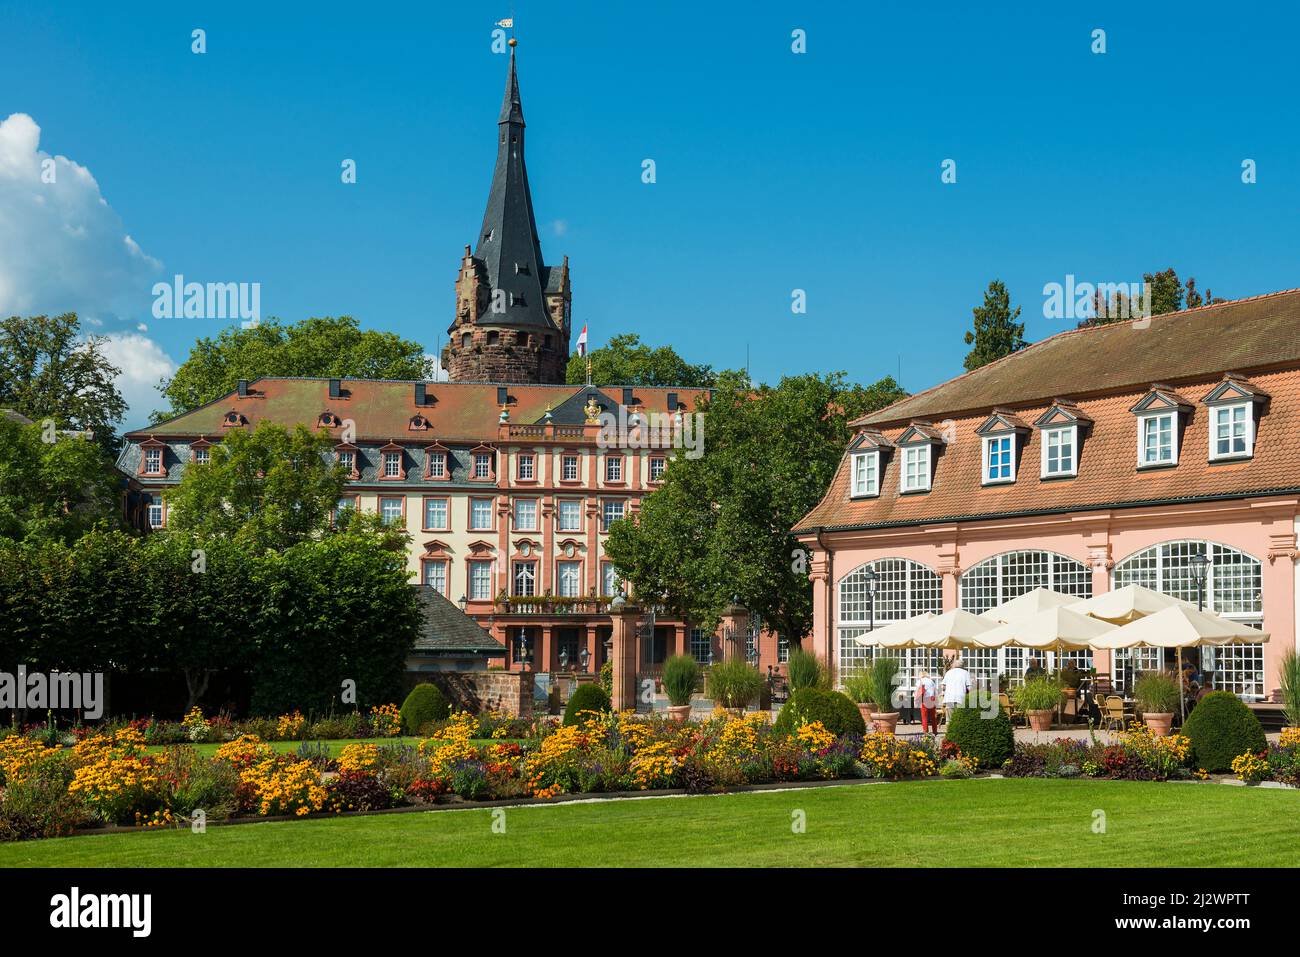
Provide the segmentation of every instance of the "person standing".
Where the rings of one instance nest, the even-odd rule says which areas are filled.
[[[919,678],[914,693],[914,703],[920,712],[920,721],[923,733],[938,734],[937,712],[937,697],[938,687],[935,678],[930,674],[928,669],[924,669]]]
[[[971,674],[963,667],[961,659],[957,658],[942,680],[943,698],[945,709],[945,725],[949,722],[955,709],[963,706],[966,702],[971,685]]]

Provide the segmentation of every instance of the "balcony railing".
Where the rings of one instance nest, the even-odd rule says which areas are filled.
[[[496,613],[500,615],[540,615],[551,616],[574,615],[602,615],[608,613],[611,598],[601,597],[568,598],[558,597],[515,597],[498,597],[494,604]]]

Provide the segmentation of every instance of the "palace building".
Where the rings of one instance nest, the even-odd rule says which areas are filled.
[[[826,495],[794,530],[812,555],[816,651],[846,670],[871,652],[852,640],[874,624],[959,608],[978,613],[1041,585],[1082,599],[1132,582],[1172,594],[1271,633],[1268,644],[1202,650],[1199,663],[1210,684],[1252,701],[1267,700],[1278,685],[1278,661],[1296,642],[1300,595],[1297,549],[1300,489],[1300,289],[1131,321],[1064,332],[862,418]],[[1125,685],[1135,672],[1168,665],[1154,649],[1072,657]],[[1026,663],[1020,648],[963,652],[973,674],[1017,683]],[[938,665],[938,651],[905,651],[905,675]]]
[[[694,388],[564,385],[569,354],[571,297],[568,265],[544,266],[524,161],[524,123],[512,48],[491,187],[477,247],[463,257],[455,284],[455,312],[443,358],[450,382],[268,377],[240,382],[234,391],[198,409],[127,435],[119,465],[140,487],[138,523],[159,528],[167,523],[168,497],[188,468],[208,462],[212,446],[233,430],[254,429],[262,420],[323,430],[336,439],[333,453],[350,476],[338,509],[361,509],[405,529],[413,539],[408,564],[414,578],[462,607],[503,645],[497,663],[544,672],[600,669],[612,627],[608,604],[621,588],[604,548],[610,524],[635,514],[643,497],[657,488],[676,450],[639,439],[637,427],[681,422],[708,390]],[[684,652],[706,662],[727,653],[724,634],[706,633],[681,621],[645,616],[639,639],[639,672],[653,676],[667,655]],[[601,415],[632,424],[632,434],[614,445],[601,437]],[[777,661],[777,638],[763,634],[763,665]],[[759,636],[746,624],[751,657],[758,659]],[[440,668],[433,659],[417,667]]]

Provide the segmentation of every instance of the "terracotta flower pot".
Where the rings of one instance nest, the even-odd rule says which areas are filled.
[[[874,703],[866,702],[858,702],[857,707],[864,721],[864,724],[870,725],[872,722],[872,717],[876,710]]]
[[[1047,731],[1051,729],[1052,718],[1053,714],[1052,710],[1028,710],[1026,714],[1030,728],[1035,731]]]
[[[877,733],[894,735],[900,712],[875,712],[872,716],[872,725]]]
[[[667,711],[668,715],[671,720],[677,723],[684,723],[689,719],[691,711],[691,704],[676,706],[668,706]]]
[[[1168,736],[1171,732],[1174,713],[1143,713],[1143,720],[1154,736],[1159,737]]]

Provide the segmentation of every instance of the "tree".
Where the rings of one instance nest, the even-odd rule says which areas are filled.
[[[662,602],[676,614],[708,627],[716,623],[723,609],[736,598],[771,628],[797,644],[812,625],[812,590],[801,548],[789,530],[820,500],[840,461],[851,434],[848,422],[907,395],[890,377],[867,387],[846,384],[843,375],[787,377],[775,387],[753,387],[743,374],[723,372],[713,399],[702,403],[703,455],[692,459],[678,454],[666,471],[663,487],[645,499],[636,519],[613,523],[606,548],[609,556],[643,601]]]
[[[1182,284],[1174,268],[1170,267],[1162,272],[1144,273],[1144,282],[1150,291],[1151,316],[1223,302],[1222,297],[1215,297],[1208,287],[1204,295],[1199,292],[1195,277],[1189,277],[1186,283]],[[1105,325],[1139,316],[1142,304],[1136,304],[1121,293],[1113,294],[1109,302],[1104,301],[1102,292],[1098,291],[1094,296],[1093,315],[1079,322],[1078,328]]]
[[[204,537],[224,537],[264,548],[284,550],[325,530],[346,482],[342,467],[328,454],[334,442],[323,432],[315,435],[300,423],[291,429],[263,420],[253,432],[232,431],[212,449],[208,465],[187,467],[183,480],[170,499],[169,526],[177,531],[193,532]]]
[[[127,406],[115,383],[121,370],[111,364],[102,351],[107,338],[95,336],[81,338],[79,318],[73,312],[57,316],[10,317],[0,321],[0,408],[10,408],[34,420],[53,419],[60,427],[89,432],[106,451],[115,454],[121,447],[114,430],[125,414]]]
[[[245,545],[222,537],[205,538],[172,529],[146,536],[140,550],[143,569],[141,580],[147,600],[144,628],[148,628],[150,665],[162,671],[179,673],[186,683],[187,710],[197,705],[207,690],[211,676],[218,671],[244,669],[251,661],[255,636],[252,626],[257,601],[250,587],[254,558]]]
[[[43,423],[26,424],[0,413],[0,539],[72,542],[98,523],[112,527],[121,523],[121,477],[101,446],[86,437],[64,434]]]
[[[272,318],[252,328],[227,328],[215,338],[199,338],[190,354],[169,382],[159,388],[171,407],[166,413],[154,413],[154,421],[182,414],[234,390],[241,378],[250,380],[265,376],[288,376],[419,380],[433,378],[437,362],[418,342],[403,339],[394,334],[360,329],[356,319],[347,316],[308,319],[288,326]]]
[[[297,708],[322,714],[341,707],[351,711],[353,703],[341,699],[345,681],[354,683],[357,707],[400,701],[407,658],[419,633],[420,615],[417,596],[408,581],[405,548],[394,549],[380,537],[356,526],[317,540],[304,541],[280,553],[269,552],[258,559],[253,584],[259,597],[252,711],[259,714],[280,714]]]
[[[592,382],[599,385],[712,387],[716,377],[709,365],[695,365],[685,362],[670,345],[654,348],[641,343],[639,336],[634,333],[612,336],[607,345],[589,352],[592,366]],[[566,379],[569,384],[582,384],[586,382],[586,358],[575,354],[570,357],[566,371]]]
[[[984,293],[983,305],[973,309],[974,329],[965,333],[964,343],[974,346],[964,360],[965,370],[970,371],[1020,350],[1027,345],[1023,337],[1025,323],[1015,323],[1021,312],[1020,306],[1011,311],[1009,295],[1005,285],[999,280],[993,280]]]

